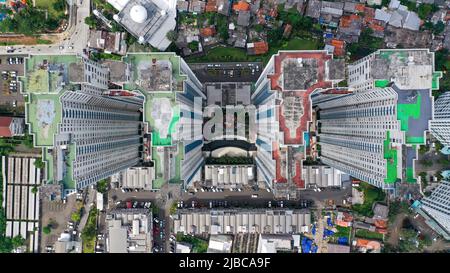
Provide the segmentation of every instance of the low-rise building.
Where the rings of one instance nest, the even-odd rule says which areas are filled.
[[[55,253],[82,253],[82,242],[73,240],[71,234],[69,233],[63,232],[55,243],[54,247]]]
[[[127,51],[126,36],[126,32],[109,32],[101,30],[90,30],[89,34],[88,47],[95,49],[104,51],[106,53],[110,53],[122,55],[125,55]]]
[[[301,249],[300,248],[300,235],[282,234],[260,234],[258,242],[258,248],[257,252],[260,253],[299,253]]]
[[[150,253],[152,248],[152,214],[146,209],[120,209],[112,211],[107,215],[106,220],[108,228],[107,250],[111,253]]]
[[[311,223],[311,216],[310,211],[306,210],[274,209],[233,210],[181,210],[174,216],[173,225],[174,233],[193,234],[225,234],[248,233],[285,234],[297,234],[307,232]]]
[[[186,243],[182,242],[177,242],[176,245],[176,253],[191,253],[192,249],[192,246]]]
[[[226,189],[233,188],[237,188],[248,185],[254,182],[255,178],[254,167],[253,165],[205,165],[205,179],[204,186],[224,188]]]
[[[233,237],[232,235],[226,235],[220,234],[222,235],[211,235],[209,239],[208,250],[207,248],[207,253],[231,253],[232,249]]]
[[[146,190],[152,190],[152,182],[155,178],[155,174],[154,167],[132,167],[120,173],[119,184],[121,188],[131,189]]]
[[[346,245],[334,244],[330,244],[329,242],[328,246],[328,250],[327,253],[350,253],[350,246]]]
[[[7,117],[3,116],[1,117],[0,118],[0,137],[7,137],[20,136],[24,135],[24,133],[25,123],[24,118],[14,117]]]
[[[305,182],[306,186],[311,185],[315,185],[318,187],[342,187],[342,182],[348,180],[349,176],[335,168],[323,165],[313,165],[311,166],[303,166],[302,174],[302,178]]]
[[[269,48],[268,43],[264,41],[258,41],[260,42],[247,43],[247,53],[250,55],[261,55],[267,53]]]
[[[12,157],[1,156],[2,173],[3,187],[3,200],[2,207],[5,208],[6,225],[5,236],[12,238],[19,235],[30,243],[27,247],[30,252],[38,252],[39,229],[40,215],[39,188],[42,182],[44,176],[43,169],[38,168],[34,165],[38,157],[31,157],[27,155],[23,157],[16,156]]]

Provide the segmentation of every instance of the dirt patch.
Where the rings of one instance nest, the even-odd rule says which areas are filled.
[[[0,44],[6,43],[9,44],[32,45],[33,45],[37,44],[37,39],[36,37],[24,36],[10,36],[4,37],[6,36],[0,36]]]

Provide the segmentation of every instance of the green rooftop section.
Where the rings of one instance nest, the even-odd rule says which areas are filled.
[[[49,152],[48,148],[43,148],[43,161],[47,162],[46,163],[47,183],[52,184],[54,180],[54,162],[52,154]]]
[[[387,85],[391,82],[388,80],[375,80],[375,87],[383,88],[387,86],[389,86]]]
[[[27,93],[59,93],[65,85],[69,84],[69,67],[71,63],[80,63],[81,59],[75,55],[34,55],[26,59],[25,70],[25,75],[22,80],[24,86],[23,90]]]
[[[397,155],[397,150],[392,148],[391,149],[390,133],[391,132],[387,131],[386,139],[384,141],[384,157],[387,161],[387,172],[385,180],[384,179],[385,183],[391,184],[397,181],[397,166],[398,162]]]
[[[34,136],[34,142],[35,146],[52,146],[54,137],[57,132],[58,125],[61,121],[62,112],[59,94],[29,94],[29,101],[26,105],[26,117],[29,124],[30,131]]]
[[[146,122],[148,122],[152,135],[152,146],[168,146],[173,145],[173,141],[172,136],[176,129],[176,126],[180,119],[180,110],[179,106],[176,101],[175,97],[175,93],[146,93],[144,120]],[[154,116],[153,116],[155,108],[161,107],[162,100],[169,100],[172,113],[172,117],[170,121],[167,121],[168,129],[168,133],[166,137],[161,137],[160,132],[160,128],[158,128],[158,124],[161,125],[166,125],[166,123],[161,121],[156,121]],[[162,109],[166,109],[166,107],[162,107]]]
[[[183,82],[187,80],[187,76],[181,74],[181,64],[180,57],[173,53],[130,53],[122,59],[132,67],[131,83],[124,84],[124,89],[129,90],[139,90],[142,92],[152,92],[144,89],[135,82],[141,80],[138,69],[144,65],[148,65],[153,63],[153,61],[162,61],[166,60],[170,61],[172,69],[172,80],[176,81],[176,86],[174,91],[183,91]],[[158,92],[158,90],[152,90],[154,92]],[[165,92],[163,90],[159,92]]]
[[[432,90],[438,90],[439,88],[439,79],[442,78],[443,75],[441,71],[435,71],[434,73],[433,71],[432,82]]]
[[[178,122],[180,118],[179,110],[178,107],[174,107],[174,115],[170,123],[169,128],[169,133],[167,137],[166,138],[162,138],[161,139],[160,134],[156,129],[152,134],[152,146],[168,146],[172,145],[172,135],[175,131],[176,129],[176,125]]]
[[[76,154],[76,148],[75,144],[70,144],[68,147],[67,153],[65,158],[66,162],[65,161],[66,167],[66,172],[62,181],[61,181],[65,190],[70,189],[75,189],[76,187],[75,182],[73,179],[73,164],[75,160]]]
[[[395,50],[380,50],[379,53],[380,58],[386,59],[387,60],[391,60],[392,56],[392,55],[396,55],[398,58],[404,61],[407,61],[408,56],[408,52],[407,51]]]
[[[406,181],[409,183],[415,183],[418,181],[415,178],[413,168],[411,167],[407,167],[406,170]]]
[[[420,93],[417,97],[417,98],[415,103],[408,104],[400,103],[397,106],[397,119],[400,120],[401,124],[401,130],[407,132],[408,132],[409,128],[409,119],[418,119],[420,118],[421,110],[421,97]]]
[[[406,143],[409,144],[424,144],[425,142],[425,138],[422,136],[415,136],[417,137],[411,136],[406,136]]]

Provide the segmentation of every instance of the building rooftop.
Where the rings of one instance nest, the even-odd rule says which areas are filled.
[[[171,42],[167,39],[166,34],[175,28],[176,23],[175,19],[176,15],[176,11],[175,7],[169,7],[167,2],[163,0],[154,0],[150,1],[142,0],[130,0],[124,4],[122,9],[119,9],[119,13],[113,17],[114,19],[128,30],[133,36],[137,37],[140,43],[148,43],[161,50],[165,50],[169,46]]]

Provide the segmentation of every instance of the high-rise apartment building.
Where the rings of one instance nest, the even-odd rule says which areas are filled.
[[[437,226],[432,226],[435,230],[439,231],[448,241],[450,238],[450,181],[442,181],[436,189],[432,192],[431,196],[425,198],[421,200],[422,205],[421,208],[424,211],[437,223]]]
[[[394,190],[396,181],[416,183],[415,175],[414,162],[417,157],[417,150],[419,145],[425,144],[425,135],[429,128],[429,124],[433,117],[433,100],[430,90],[438,88],[438,83],[441,73],[434,71],[434,54],[425,49],[408,49],[406,50],[380,50],[348,66],[348,82],[351,94],[331,96],[323,96],[319,93],[313,97],[313,104],[317,111],[319,128],[318,141],[321,148],[321,162],[336,168],[373,185],[388,190]]]
[[[137,164],[140,159],[140,151],[142,119],[141,115],[143,100],[138,98],[124,100],[119,97],[114,97],[103,94],[108,90],[109,72],[106,67],[84,57],[73,55],[34,55],[26,59],[26,71],[23,80],[23,93],[30,98],[26,106],[26,116],[30,131],[34,136],[34,143],[36,147],[43,147],[44,159],[47,163],[47,183],[61,183],[65,194],[69,194],[79,189],[93,184],[117,172]]]
[[[430,128],[432,133],[443,145],[450,146],[450,92],[446,92],[440,96],[435,102],[434,107],[434,119],[431,123]]]
[[[309,127],[312,120],[312,106],[310,97],[313,92],[333,88],[340,81],[344,79],[344,60],[336,60],[325,51],[282,51],[273,56],[256,82],[256,86],[251,98],[257,109],[256,123],[257,127],[257,134],[256,145],[258,149],[256,159],[256,163],[259,179],[264,182],[279,196],[288,196],[295,197],[296,189],[305,189],[305,182],[301,175],[303,162],[306,158],[306,151],[309,146]]]

